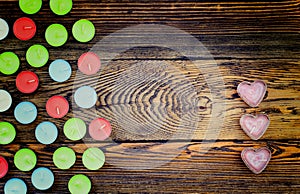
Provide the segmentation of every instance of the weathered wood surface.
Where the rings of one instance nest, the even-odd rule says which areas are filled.
[[[17,40],[11,32],[6,40],[0,41],[0,52],[15,51],[21,59],[21,70],[33,70],[39,75],[41,84],[38,91],[30,95],[23,95],[16,90],[15,81],[16,75],[0,77],[0,87],[10,91],[14,100],[13,106],[8,112],[0,114],[0,120],[13,122],[17,129],[17,137],[12,144],[0,147],[1,155],[8,157],[11,170],[7,176],[0,181],[1,192],[5,182],[12,177],[20,177],[25,179],[31,193],[43,193],[34,190],[30,182],[31,172],[19,172],[13,164],[13,155],[21,147],[30,147],[39,154],[38,166],[47,166],[55,172],[56,179],[55,186],[47,193],[67,193],[67,180],[76,173],[83,173],[89,176],[93,183],[92,193],[115,192],[240,192],[298,193],[300,189],[300,118],[300,10],[299,1],[225,2],[161,1],[113,1],[74,1],[72,12],[64,17],[57,17],[50,11],[48,2],[44,1],[42,10],[38,14],[29,16],[37,22],[38,30],[34,39],[24,42]],[[131,49],[121,54],[110,64],[101,70],[101,79],[84,77],[76,72],[76,61],[81,54],[90,49],[105,36],[123,28],[145,23],[170,25],[186,31],[198,39],[210,51],[219,67],[220,75],[224,81],[225,94],[224,98],[225,110],[224,124],[216,138],[218,142],[201,143],[207,139],[207,133],[216,131],[208,127],[209,121],[220,122],[211,117],[213,105],[210,92],[203,73],[181,54],[166,48],[147,47]],[[113,144],[109,142],[94,145],[88,134],[84,141],[72,142],[66,139],[62,131],[64,122],[73,116],[82,117],[87,123],[98,115],[112,121],[113,129],[112,139],[118,143]],[[45,103],[51,95],[64,95],[72,105],[74,89],[82,85],[90,85],[96,88],[99,98],[96,109],[84,111],[73,105],[69,114],[64,119],[50,119],[45,110]],[[70,34],[73,22],[82,18],[93,20],[97,30],[96,36],[89,44],[81,44],[75,41],[71,35],[66,45],[59,48],[52,48],[45,42],[44,33],[47,26],[53,23],[65,24]],[[33,69],[26,63],[25,56],[26,50],[34,43],[44,44],[50,51],[50,62],[58,58],[66,59],[71,63],[73,70],[72,78],[63,84],[53,83],[48,74],[48,65],[39,69]],[[243,147],[267,145],[272,149],[273,156],[267,169],[261,175],[253,175],[242,162],[239,155]],[[270,128],[259,141],[251,141],[239,127],[239,118],[243,113],[263,112],[268,114],[271,120]],[[246,80],[250,81],[260,78],[268,83],[268,93],[259,108],[250,108],[237,96],[236,89],[239,82]],[[81,154],[88,145],[100,146],[106,153],[108,163],[100,170],[96,172],[87,171],[81,164]],[[39,113],[38,119],[31,125],[19,125],[13,117],[13,109],[20,101],[29,100],[38,105]],[[71,146],[77,152],[77,161],[74,167],[67,171],[58,170],[53,164],[51,159],[53,151],[61,145]],[[36,125],[45,120],[53,121],[61,132],[55,144],[48,146],[41,145],[35,140],[34,131]],[[25,15],[19,9],[17,0],[0,1],[0,17],[8,21],[11,27],[16,19]],[[164,164],[153,169],[143,170],[128,170],[129,166],[145,168],[153,161],[153,157]],[[124,87],[122,81],[124,72],[129,72],[131,83]],[[178,121],[189,117],[193,124],[178,127]],[[135,73],[154,76],[139,82]],[[165,153],[175,154],[175,158],[169,159]],[[135,64],[141,64],[141,69],[132,69]],[[124,166],[125,170],[117,167]],[[149,65],[155,66],[154,70]]]

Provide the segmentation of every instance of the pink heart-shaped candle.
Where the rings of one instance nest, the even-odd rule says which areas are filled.
[[[252,107],[256,107],[260,104],[264,97],[267,90],[267,85],[261,80],[257,80],[252,83],[245,81],[240,83],[237,88],[237,91],[239,95],[248,105]]]
[[[267,115],[263,114],[254,115],[248,114],[244,114],[240,119],[240,123],[241,127],[246,134],[253,140],[257,140],[261,137],[262,137],[265,132],[267,129],[270,123],[269,117]]]
[[[258,149],[250,148],[246,148],[242,151],[241,156],[241,157],[243,161],[246,165],[253,173],[258,174],[262,172],[265,169],[269,162],[271,158],[271,152],[268,148],[264,147]]]

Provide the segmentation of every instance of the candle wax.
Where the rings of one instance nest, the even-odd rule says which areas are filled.
[[[53,157],[53,162],[56,167],[60,169],[65,170],[70,168],[74,165],[76,161],[76,157],[75,153],[71,148],[65,147],[60,147],[54,152]]]
[[[53,172],[49,169],[44,167],[41,167],[34,170],[31,176],[31,180],[32,184],[36,189],[41,190],[45,190],[50,189],[54,182],[54,176]]]
[[[9,27],[7,23],[4,19],[0,18],[0,40],[2,40],[6,38],[9,32]]]
[[[82,19],[75,22],[72,28],[72,33],[74,38],[78,41],[83,43],[88,42],[93,39],[93,38],[95,35],[95,28],[94,24],[90,21],[86,19]]]
[[[41,123],[36,127],[35,134],[35,136],[38,141],[39,142],[43,144],[48,145],[54,142],[57,138],[58,134],[58,130],[57,127],[51,122],[45,121]]]
[[[13,26],[13,31],[15,35],[19,40],[23,40],[24,41],[29,40],[34,37],[34,36],[36,33],[36,26],[35,22],[31,19],[26,17],[23,17],[16,20]]]
[[[0,72],[6,75],[11,75],[18,71],[20,65],[20,61],[18,57],[15,53],[11,52],[5,52],[0,55]]]
[[[19,91],[23,93],[28,94],[32,93],[37,90],[37,89],[39,85],[39,81],[38,77],[35,73],[28,71],[21,71],[16,78],[16,86]]]
[[[90,192],[91,188],[91,183],[90,179],[86,176],[82,174],[78,174],[76,175],[75,175],[70,179],[68,184],[68,188],[71,194],[88,194]]]
[[[15,127],[10,123],[8,122],[0,122],[0,144],[2,145],[6,145],[10,143],[15,139],[16,133]]]
[[[19,0],[19,6],[22,11],[27,14],[34,14],[38,12],[40,10],[42,6],[42,0]]]
[[[91,75],[95,74],[99,71],[101,66],[101,62],[99,56],[92,52],[88,52],[83,54],[82,54],[78,60],[78,68],[83,74],[87,75]]]
[[[11,106],[12,102],[12,98],[10,94],[11,93],[9,93],[5,90],[1,90],[0,88],[0,112],[4,112],[8,110]]]
[[[72,7],[72,0],[50,0],[50,8],[53,12],[54,13],[58,15],[65,15],[71,11]]]
[[[20,102],[16,107],[14,111],[14,115],[17,121],[21,123],[22,124],[29,124],[33,122],[36,119],[37,115],[37,109],[35,105],[33,103],[29,102]]]
[[[67,61],[61,59],[57,59],[50,64],[49,69],[49,74],[52,79],[57,82],[62,82],[66,81],[70,78],[72,73],[72,69],[70,65]]]
[[[66,137],[71,140],[76,141],[81,139],[85,136],[86,132],[86,125],[84,121],[78,118],[70,118],[64,125],[63,130]]]
[[[27,192],[27,187],[24,181],[18,178],[12,178],[6,182],[4,188],[4,193],[7,194],[26,194]]]
[[[59,24],[52,24],[46,29],[45,36],[46,40],[48,44],[54,47],[58,47],[64,45],[66,42],[68,38],[68,33],[66,29],[63,25]]]
[[[0,156],[0,180],[2,178],[7,174],[8,170],[8,165],[7,161],[4,157]]]
[[[102,118],[99,118],[92,121],[89,126],[89,133],[92,138],[96,140],[101,140],[101,141],[106,139],[110,136],[112,129],[111,124],[106,119]]]
[[[96,105],[97,99],[97,94],[95,90],[92,87],[88,86],[83,86],[79,88],[75,91],[74,98],[75,102],[79,107],[84,108],[91,108]]]
[[[87,169],[92,170],[97,170],[101,168],[104,165],[105,161],[105,156],[101,149],[97,148],[89,148],[83,153],[82,160],[83,164]]]
[[[64,97],[60,96],[53,96],[47,101],[46,106],[46,110],[49,116],[51,116],[53,118],[61,118],[65,116],[68,113],[69,109],[69,104],[67,100]]]
[[[26,55],[26,59],[30,66],[38,68],[44,66],[48,61],[49,57],[49,53],[47,49],[42,45],[38,44],[34,44],[36,45],[33,45],[27,50]]]
[[[35,167],[37,160],[36,154],[30,149],[26,148],[25,148],[18,150],[14,157],[14,163],[17,168],[21,171],[29,171],[33,169]]]

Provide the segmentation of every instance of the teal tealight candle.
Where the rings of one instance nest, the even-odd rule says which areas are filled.
[[[97,100],[97,95],[96,90],[89,86],[83,86],[79,88],[75,91],[74,98],[75,102],[79,107],[84,108],[90,108],[94,106],[96,104]]]
[[[72,69],[70,65],[67,61],[61,59],[57,59],[50,64],[49,69],[49,74],[52,79],[57,82],[62,82],[66,81],[70,78],[72,73]]]
[[[26,194],[27,192],[27,187],[24,181],[18,178],[13,178],[9,180],[8,180],[5,185],[4,188],[4,193],[7,194]]]
[[[33,122],[36,119],[37,115],[37,109],[35,105],[33,103],[29,102],[20,102],[16,107],[14,111],[14,115],[17,121],[22,124],[29,124]]]
[[[32,184],[36,189],[41,190],[46,190],[52,187],[52,186],[54,182],[54,176],[53,172],[49,169],[44,167],[40,167],[40,168],[35,169],[32,174],[31,179]]]
[[[41,123],[36,127],[35,134],[37,141],[43,144],[47,145],[53,143],[57,138],[58,134],[58,130],[56,126],[51,122],[46,121]]]

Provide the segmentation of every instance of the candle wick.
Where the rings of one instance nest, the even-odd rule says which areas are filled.
[[[28,83],[33,83],[37,80],[29,80]]]
[[[88,64],[89,71],[92,71],[91,66],[91,64]]]
[[[106,124],[105,124],[100,127],[101,130],[106,127]]]
[[[27,30],[29,30],[33,28],[30,26],[26,26],[22,29]]]
[[[31,112],[35,109],[25,109],[25,112]]]
[[[57,114],[60,115],[60,111],[59,107],[56,107]]]
[[[250,132],[251,135],[256,129],[256,126],[252,127],[252,128]]]

